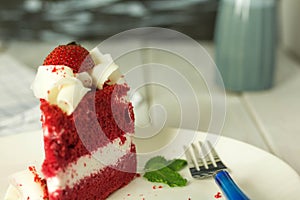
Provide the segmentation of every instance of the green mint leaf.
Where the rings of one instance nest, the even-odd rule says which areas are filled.
[[[168,167],[175,171],[179,171],[185,167],[187,166],[187,161],[182,159],[175,159],[168,162]]]
[[[186,161],[181,159],[167,160],[163,157],[161,156],[157,156],[153,158],[152,158],[146,163],[145,168],[146,174],[145,172],[144,176],[148,181],[155,182],[165,183],[169,185],[170,187],[174,187],[178,186],[181,187],[186,185],[187,184],[187,180],[180,175],[177,171],[181,170],[182,169],[187,165]]]
[[[158,170],[149,172],[146,172],[144,175],[145,178],[152,182],[159,182],[168,184],[171,187],[179,187],[186,186],[187,182],[187,180],[182,177],[179,173],[167,167],[165,167]]]
[[[160,156],[157,156],[152,158],[148,161],[147,162],[145,166],[145,171],[150,171],[157,170],[166,166],[167,166],[168,162],[164,157]]]

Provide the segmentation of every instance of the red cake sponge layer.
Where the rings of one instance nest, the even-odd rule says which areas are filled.
[[[90,176],[83,179],[78,183],[73,186],[72,188],[68,187],[63,190],[58,190],[54,193],[50,194],[50,199],[65,200],[76,200],[74,199],[82,200],[86,199],[91,200],[103,200],[107,198],[111,193],[122,187],[126,185],[135,177],[136,173],[131,173],[125,172],[128,171],[136,171],[136,163],[135,148],[133,147],[131,153],[124,156],[120,161],[114,168],[110,167],[106,167],[95,174],[91,174]],[[125,171],[121,171],[116,169],[124,169]]]
[[[49,177],[53,176],[58,169],[63,168],[69,163],[77,160],[80,156],[87,155],[117,138],[119,138],[124,142],[126,133],[134,133],[134,117],[132,104],[123,100],[129,89],[126,84],[120,85],[109,85],[105,84],[102,90],[93,90],[87,93],[76,108],[73,114],[67,116],[60,108],[55,105],[50,105],[46,100],[41,100],[41,110],[43,114],[42,120],[43,128],[46,133],[44,137],[45,159],[42,167],[42,171],[44,175]]]

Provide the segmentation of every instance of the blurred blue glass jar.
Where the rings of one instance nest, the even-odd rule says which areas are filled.
[[[226,90],[238,91],[261,90],[271,88],[273,81],[273,77],[275,65],[275,60],[277,37],[277,19],[277,0],[221,0],[217,20],[215,32],[216,58],[216,63],[219,69],[223,79]]]

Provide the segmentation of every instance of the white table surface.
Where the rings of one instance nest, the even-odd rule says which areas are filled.
[[[300,146],[298,144],[300,140],[300,128],[299,124],[300,108],[299,104],[300,100],[300,92],[298,92],[300,85],[300,64],[286,53],[279,48],[277,59],[276,77],[275,86],[271,89],[266,91],[235,93],[227,93],[227,102],[226,107],[227,113],[224,126],[222,131],[222,135],[226,136],[251,144],[269,152],[281,158],[289,164],[300,174],[300,158],[299,160]],[[42,58],[46,56],[49,51],[54,48],[57,44],[53,43],[27,42],[20,42],[18,41],[9,43],[6,49],[0,50],[0,54],[9,55],[13,61],[17,60],[20,64],[32,67],[36,67],[42,62]],[[214,53],[213,44],[210,42],[200,42],[213,58]],[[151,54],[141,54],[141,60],[150,60],[154,58]],[[83,45],[89,48],[94,47],[97,42],[84,42]],[[134,41],[139,44],[142,44],[142,41]],[[173,42],[172,46],[177,44]]]

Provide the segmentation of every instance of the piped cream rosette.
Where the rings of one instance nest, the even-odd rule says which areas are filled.
[[[34,81],[31,87],[33,91],[35,96],[38,98],[47,100],[51,104],[56,105],[69,115],[73,113],[76,108],[81,100],[85,95],[89,90],[90,92],[92,86],[102,89],[105,82],[109,79],[109,83],[114,84],[122,77],[118,67],[113,61],[111,55],[107,54],[103,54],[96,48],[89,52],[95,64],[94,68],[87,72],[73,73],[73,71],[70,67],[61,65],[48,65],[39,67]]]

